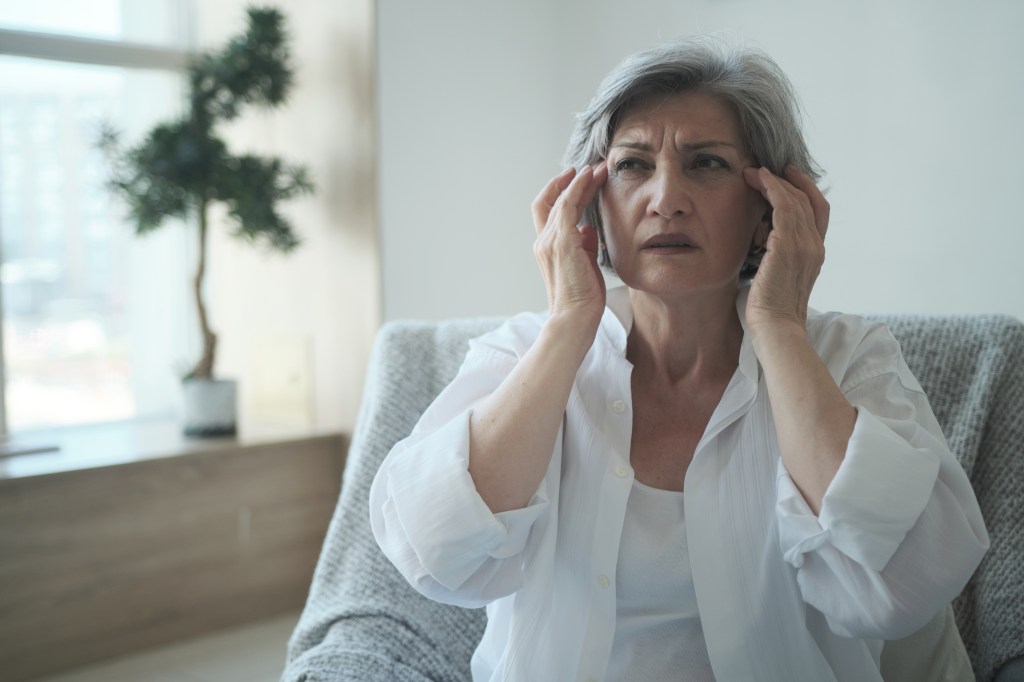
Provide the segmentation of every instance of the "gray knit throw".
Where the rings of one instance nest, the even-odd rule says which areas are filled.
[[[468,340],[497,326],[501,319],[477,319],[430,323],[394,322],[382,328],[374,349],[361,410],[350,449],[339,503],[328,531],[303,614],[289,644],[284,682],[465,682],[470,680],[469,661],[487,620],[483,610],[465,610],[432,602],[415,593],[379,550],[369,529],[368,490],[376,471],[391,447],[410,432],[420,415],[455,374],[465,354]],[[1024,655],[1024,469],[1024,325],[1010,317],[890,317],[882,318],[902,345],[907,362],[923,386],[951,447],[972,480],[993,544],[972,580],[954,603],[957,622],[979,680],[988,681],[1006,660]]]

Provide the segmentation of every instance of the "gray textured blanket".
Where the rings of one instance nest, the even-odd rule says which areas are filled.
[[[393,323],[383,327],[376,343],[361,410],[349,454],[342,491],[313,580],[307,604],[289,646],[284,682],[469,681],[469,660],[486,624],[483,610],[465,610],[433,603],[415,593],[378,549],[369,528],[367,500],[372,477],[393,444],[409,433],[424,409],[456,373],[467,348],[467,340],[498,325],[498,318],[430,323]],[[923,385],[949,441],[973,483],[992,538],[992,548],[954,606],[957,622],[979,680],[990,680],[1006,660],[1024,655],[1024,402],[1024,325],[1010,317],[883,317],[902,346],[908,363]]]

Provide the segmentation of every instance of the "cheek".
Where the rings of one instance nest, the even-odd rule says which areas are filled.
[[[749,231],[753,234],[762,223],[768,204],[759,193],[748,191],[735,197],[733,206],[737,207],[735,218],[744,231]]]
[[[610,260],[610,264],[614,271],[616,257],[619,251],[618,246],[622,240],[619,228],[624,222],[619,211],[620,204],[611,189],[606,185],[599,191],[597,205],[602,227],[602,238]]]
[[[635,191],[620,180],[609,178],[608,182],[603,186],[599,195],[600,200],[599,204],[606,227],[611,224],[624,222],[636,208]]]
[[[603,212],[614,211],[620,202],[619,194],[613,184],[613,179],[610,178],[602,188],[599,193],[600,206]]]
[[[601,217],[601,221],[606,240],[611,236],[617,226],[621,221],[620,217],[621,201],[614,191],[606,184],[598,194],[598,210]]]

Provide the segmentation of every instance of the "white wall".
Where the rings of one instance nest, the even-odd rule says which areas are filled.
[[[534,234],[529,209],[539,177],[554,170],[564,144],[560,130],[551,123],[570,114],[556,109],[559,82],[554,77],[559,57],[557,22],[538,20],[549,13],[546,0],[525,0],[515,3],[479,3],[466,0],[423,2],[382,0],[378,5],[378,67],[381,187],[388,189],[381,201],[381,243],[386,317],[441,318],[474,312],[511,313],[528,306],[544,305],[543,288],[533,273],[531,246]]]
[[[1016,263],[1024,249],[1024,222],[1018,218],[1024,153],[1024,82],[1019,73],[1024,60],[1024,4],[1013,0],[969,1],[800,0],[784,3],[753,0],[525,1],[514,7],[468,0],[422,3],[412,0],[381,0],[378,9],[381,239],[384,319],[498,314],[544,307],[543,287],[531,256],[530,200],[558,167],[575,112],[585,106],[603,75],[627,54],[661,41],[695,32],[721,32],[769,51],[789,75],[804,99],[810,148],[826,170],[832,208],[827,261],[811,303],[817,308],[864,312],[972,313],[1001,312],[1024,318],[1024,298]]]

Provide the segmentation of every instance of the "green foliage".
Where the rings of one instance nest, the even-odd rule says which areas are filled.
[[[271,108],[284,103],[293,80],[282,15],[277,9],[248,9],[248,31],[232,39],[222,51],[197,57],[189,68],[189,110],[181,119],[156,125],[137,146],[123,150],[118,132],[107,126],[101,133],[100,144],[111,165],[110,187],[126,202],[130,217],[139,235],[158,229],[167,218],[202,219],[211,201],[223,201],[235,224],[235,235],[286,253],[300,244],[290,225],[276,209],[276,202],[314,191],[306,168],[286,164],[274,157],[233,156],[216,131],[216,124],[236,118],[245,105]]]
[[[136,232],[143,235],[160,228],[169,217],[198,222],[200,250],[195,277],[195,298],[203,339],[203,356],[186,377],[211,378],[217,339],[208,324],[202,292],[206,258],[207,211],[212,201],[224,203],[236,237],[281,252],[292,252],[300,243],[289,222],[278,212],[277,203],[314,190],[308,170],[273,157],[232,154],[216,130],[217,124],[235,119],[246,106],[272,108],[284,103],[293,81],[283,15],[276,9],[249,8],[247,31],[231,40],[221,51],[198,56],[190,63],[188,75],[189,95],[187,112],[178,119],[156,125],[136,147],[123,148],[118,131],[105,125],[98,143],[110,163],[109,187],[124,200]]]
[[[218,194],[214,177],[230,165],[230,156],[223,141],[211,134],[197,135],[192,131],[188,119],[156,125],[138,146],[122,151],[119,145],[119,133],[108,126],[102,131],[100,145],[111,162],[112,170],[109,185],[127,204],[130,219],[134,222],[138,233],[145,234],[160,227],[166,218],[177,217],[185,220],[195,217],[206,208],[206,203]]]
[[[247,155],[231,159],[226,175],[219,185],[223,191],[221,198],[227,205],[229,213],[236,221],[238,226],[235,235],[254,243],[261,243],[286,253],[300,244],[288,228],[285,220],[275,209],[277,201],[287,199],[301,193],[311,191],[312,186],[305,168],[286,166],[278,159]]]
[[[272,107],[281,104],[285,99],[292,82],[292,78],[281,13],[272,9],[249,9],[250,24],[246,33],[232,40],[219,54],[200,57],[191,72],[190,82],[193,95],[193,105],[224,120],[229,120],[237,116],[241,104],[260,104]]]

